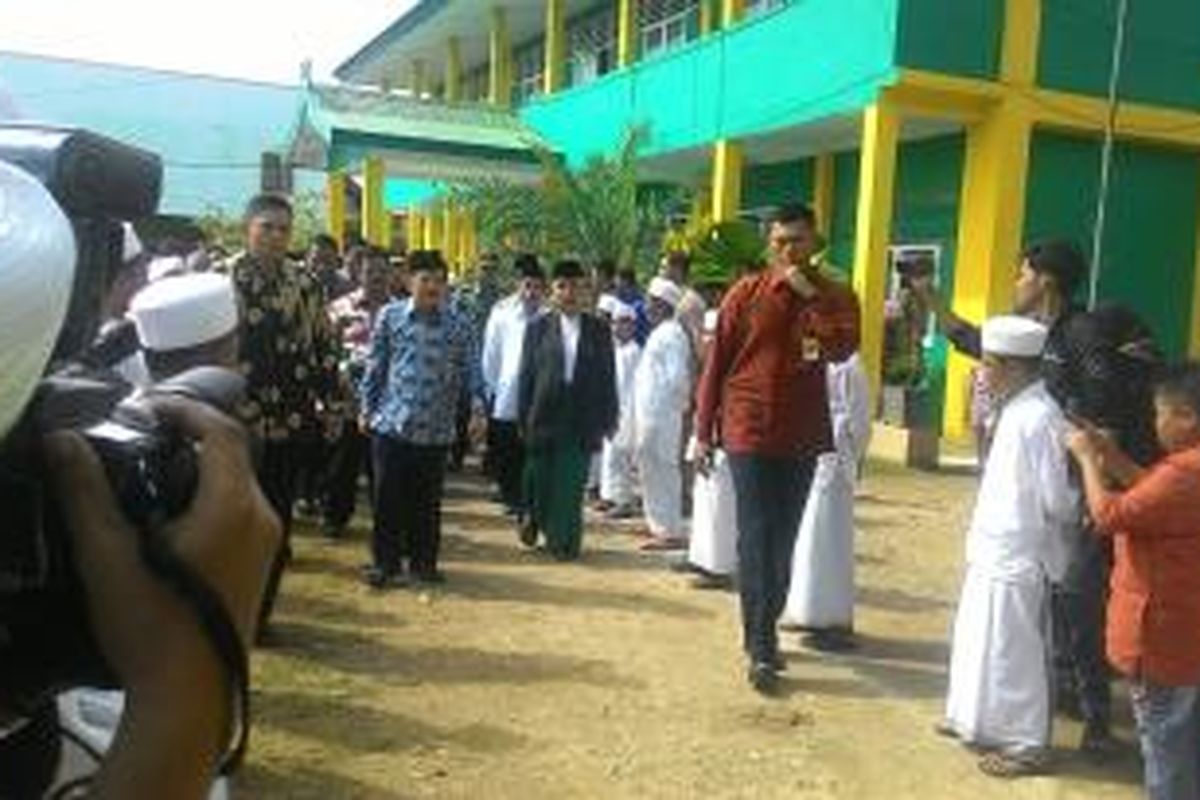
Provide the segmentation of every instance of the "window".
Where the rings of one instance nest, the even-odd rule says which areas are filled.
[[[545,52],[544,41],[540,40],[515,51],[514,59],[513,104],[520,105],[543,92],[544,85],[544,64]]]
[[[586,85],[616,68],[616,18],[612,7],[607,7],[598,12],[590,14],[571,24],[568,31],[568,83],[572,86]]]
[[[788,0],[745,0],[744,11],[744,17],[750,17],[765,14],[783,7],[787,4]]]
[[[647,0],[640,5],[639,12],[641,29],[640,44],[640,56],[651,57],[677,48],[697,36],[699,25],[699,0]]]

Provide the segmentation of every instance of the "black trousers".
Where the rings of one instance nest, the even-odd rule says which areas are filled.
[[[269,620],[279,591],[284,570],[292,555],[290,543],[294,503],[296,498],[299,474],[306,445],[290,440],[263,443],[260,454],[257,473],[260,486],[267,500],[279,518],[283,529],[283,540],[272,566],[265,592],[259,620],[261,630]]]
[[[815,457],[773,457],[749,454],[729,454],[729,460],[736,497],[736,515],[738,531],[738,575],[744,647],[751,661],[772,661],[778,653],[777,623],[785,607],[790,584],[793,553],[800,523],[815,469]]]
[[[506,507],[521,510],[525,509],[524,484],[525,454],[524,445],[516,422],[493,419],[489,421],[489,436],[492,453],[491,460],[502,501]]]
[[[373,475],[372,461],[369,455],[370,439],[355,426],[348,424],[330,454],[323,483],[323,520],[327,529],[340,530],[345,527],[353,515],[357,504],[358,478],[365,468],[370,483]]]
[[[467,455],[471,449],[470,425],[472,410],[472,398],[469,392],[465,391],[460,395],[456,408],[455,427],[456,435],[455,440],[449,451],[449,462],[451,469],[457,472],[462,470]]]
[[[1080,712],[1086,723],[1108,730],[1111,714],[1111,688],[1104,644],[1106,593],[1110,563],[1106,545],[1090,528],[1090,521],[1085,520],[1082,528],[1074,536],[1068,569],[1061,583],[1055,586],[1052,595],[1056,672],[1060,691],[1074,696],[1078,702]]]
[[[372,543],[372,554],[375,567],[387,573],[397,574],[403,571],[403,558],[407,553],[410,571],[418,575],[432,573],[437,569],[441,535],[441,509],[448,449],[443,446],[422,446],[410,444],[387,436],[376,435],[371,439],[375,474],[375,516]]]

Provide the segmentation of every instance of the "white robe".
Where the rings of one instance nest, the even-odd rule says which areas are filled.
[[[810,628],[852,628],[855,594],[853,497],[860,463],[865,456],[870,436],[870,391],[868,378],[856,353],[843,363],[829,365],[827,372],[828,393],[835,451],[819,457],[793,555],[791,584],[783,619],[787,623]]]
[[[965,741],[1016,753],[1036,751],[1050,744],[1050,669],[1049,582],[1060,578],[1065,570],[1068,535],[1079,512],[1079,495],[1068,480],[1068,459],[1063,442],[1066,426],[1061,412],[1040,381],[1017,394],[1003,407],[985,468],[967,542],[967,568],[954,627],[945,722]]]
[[[634,339],[624,344],[615,344],[615,370],[619,407],[619,420],[617,432],[605,442],[602,453],[601,484],[601,499],[621,506],[631,504],[636,500],[638,492],[635,458],[636,435],[635,431],[634,392],[635,373],[643,351]]]
[[[737,572],[737,544],[736,497],[727,456],[721,451],[715,451],[712,469],[707,476],[696,474],[693,486],[693,503],[692,526],[687,562],[713,575],[731,576]]]
[[[642,484],[645,516],[651,533],[656,537],[675,538],[684,536],[682,513],[682,441],[684,417],[689,405],[692,386],[691,346],[686,332],[677,320],[669,319],[656,327],[649,337],[636,371],[634,403],[635,407],[637,464]]]

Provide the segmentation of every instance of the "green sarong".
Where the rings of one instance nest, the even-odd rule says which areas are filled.
[[[548,551],[558,559],[577,559],[580,553],[583,528],[583,508],[585,487],[589,464],[588,455],[577,440],[571,438],[566,440],[558,439],[549,446],[531,449],[527,452],[525,482],[529,511],[536,526],[544,534]]]

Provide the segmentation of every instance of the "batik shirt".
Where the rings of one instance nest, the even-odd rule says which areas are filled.
[[[449,306],[430,312],[416,311],[411,298],[392,302],[380,312],[373,335],[365,375],[359,392],[364,414],[373,433],[420,446],[449,446],[456,437],[456,413],[461,391],[473,383],[470,324]]]
[[[303,436],[321,436],[345,414],[345,396],[337,373],[340,345],[329,324],[323,304],[323,290],[304,266],[287,260],[277,267],[267,267],[243,252],[219,268],[232,277],[237,291],[240,309],[239,367],[247,381],[246,397],[239,412],[251,433],[267,441],[280,441]]]

